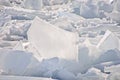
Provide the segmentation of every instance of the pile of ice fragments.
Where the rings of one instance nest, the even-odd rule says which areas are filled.
[[[120,0],[0,0],[0,80],[120,80],[120,22]]]

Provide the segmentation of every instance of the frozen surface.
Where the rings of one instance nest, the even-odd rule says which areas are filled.
[[[60,80],[120,80],[120,22],[120,0],[0,0],[0,80],[51,80],[55,79]]]

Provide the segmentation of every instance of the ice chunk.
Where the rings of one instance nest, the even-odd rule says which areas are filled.
[[[120,12],[116,11],[111,12],[113,13],[106,14],[108,17],[114,21],[115,21],[120,24]]]
[[[74,74],[66,70],[57,70],[56,72],[55,70],[54,78],[61,80],[76,80],[76,78]]]
[[[105,62],[98,64],[94,65],[95,68],[100,69],[103,73],[105,68],[106,67],[110,67],[108,66],[116,65],[120,64],[120,60],[116,61]]]
[[[115,10],[120,12],[120,0],[113,0],[114,10],[115,8]]]
[[[32,66],[34,66],[38,61],[33,57],[31,53],[21,51],[17,51],[16,49],[16,51],[14,50],[0,49],[0,69],[2,69],[4,73],[2,74],[16,75],[24,75],[24,73],[31,64],[32,63]],[[33,64],[32,62],[34,62]]]
[[[91,2],[89,2],[93,0],[88,0],[88,2],[87,3],[83,3],[80,8],[80,15],[84,17],[85,18],[94,18],[98,17],[98,7]]]
[[[98,4],[100,10],[104,10],[104,11],[109,13],[112,12],[113,8],[112,5],[109,4],[113,1],[111,1],[108,3],[107,3],[104,1],[99,1]]]
[[[31,43],[38,51],[41,56],[41,57],[46,58],[50,58],[57,57],[67,59],[76,60],[77,58],[77,54],[78,48],[76,43],[78,39],[78,35],[75,33],[69,32],[61,29],[44,21],[40,19],[37,16],[33,21],[33,22],[27,33],[28,35],[28,39],[30,43],[31,41]]]
[[[24,47],[26,47],[26,51],[31,52],[35,55],[33,56],[40,61],[42,61],[42,58],[38,51],[32,44],[28,42],[27,44],[28,45]]]
[[[76,24],[76,23],[80,22],[78,23],[82,23],[85,19],[82,17],[78,15],[72,13],[64,12],[60,12],[59,14],[59,18],[56,19],[51,21],[51,25],[52,24],[56,26],[58,26],[63,29],[69,31],[75,31],[77,27]]]
[[[115,50],[109,50],[102,54],[98,59],[99,60],[96,60],[97,63],[106,62],[112,61],[116,61],[120,59],[120,51],[117,49],[113,49]]]
[[[48,77],[59,78],[57,79],[62,78],[69,78],[64,76],[62,77],[63,76],[59,76],[57,75],[61,75],[65,72],[62,73],[62,72],[59,71],[64,71],[68,73],[65,74],[68,75],[66,74],[75,75],[79,73],[81,69],[81,67],[78,63],[78,62],[75,61],[65,60],[62,59],[62,60],[58,58],[53,58],[49,59],[44,59],[40,62],[42,63],[40,63],[36,66],[32,68],[29,68],[29,70],[27,70],[26,74],[30,76],[37,76]],[[58,73],[60,72],[60,74]]]
[[[98,44],[97,47],[98,48],[99,48],[104,51],[110,50],[113,49],[119,49],[119,39],[115,34],[108,30],[107,30],[105,34]]]
[[[58,58],[52,58],[50,59],[42,60],[41,63],[40,63],[36,66],[32,68],[29,68],[25,73],[25,75],[34,76],[41,76],[48,77],[52,77],[54,71],[61,69],[62,67],[61,66],[63,65],[60,65],[59,60]]]
[[[120,72],[116,72],[112,73],[108,76],[107,80],[120,80]]]
[[[106,76],[106,75],[99,70],[95,68],[90,68],[92,69],[89,69],[87,73],[83,74],[80,74],[77,76],[78,80],[105,80]]]
[[[120,64],[116,65],[114,65],[109,67],[105,67],[104,71],[105,69],[105,72],[115,73],[113,72],[119,72],[120,74]]]
[[[25,0],[24,4],[25,6],[25,8],[30,9],[36,10],[40,10],[41,9],[43,5],[42,0]]]
[[[79,51],[78,58],[80,65],[84,66],[83,67],[83,70],[87,70],[89,68],[94,64],[101,54],[101,52],[96,46],[91,44],[89,40],[88,39],[86,40],[85,41],[82,46],[81,44],[79,47]]]
[[[24,51],[25,50],[23,44],[22,46],[22,41],[19,41],[13,49],[14,50],[19,50]]]

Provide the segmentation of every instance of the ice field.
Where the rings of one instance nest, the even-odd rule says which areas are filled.
[[[120,0],[0,0],[0,80],[120,80]]]

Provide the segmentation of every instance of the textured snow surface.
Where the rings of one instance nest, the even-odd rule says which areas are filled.
[[[120,22],[120,0],[0,0],[0,80],[120,80]]]

